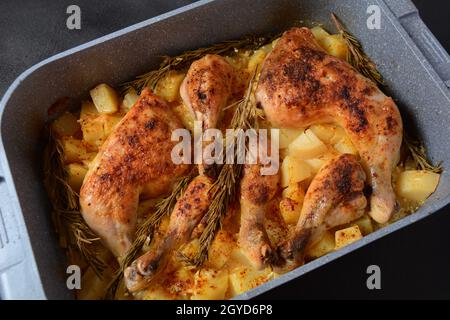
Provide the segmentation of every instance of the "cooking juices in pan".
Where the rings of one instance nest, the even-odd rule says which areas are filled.
[[[402,121],[394,102],[379,90],[376,82],[381,83],[381,77],[349,33],[330,34],[320,27],[310,28],[294,28],[275,38],[246,39],[192,51],[177,58],[167,59],[161,68],[129,84],[120,92],[102,83],[90,91],[91,100],[82,102],[79,110],[62,112],[54,107],[58,115],[49,126],[50,140],[47,155],[47,186],[58,223],[56,228],[70,246],[70,261],[83,267],[82,289],[78,293],[79,299],[113,298],[124,299],[227,299],[243,293],[302,265],[361,239],[372,232],[417,210],[435,190],[439,182],[440,170],[428,164],[422,144],[403,136]],[[194,159],[186,155],[195,144],[189,137],[208,132],[218,134],[222,143],[215,150],[214,157],[231,148],[223,139],[228,129],[240,129],[244,132],[265,133],[265,144],[259,143],[254,162],[238,163],[238,155],[231,156],[233,163],[216,164],[206,162],[174,163],[173,151],[179,140],[173,141],[173,132],[180,128],[178,138],[186,134],[190,143],[188,150],[183,149],[181,160]],[[263,161],[261,150],[269,157],[279,152],[279,171],[264,175],[269,164]],[[201,153],[211,149],[213,139],[204,139],[196,144]],[[242,136],[236,135],[236,150]],[[245,150],[252,150],[248,141]]]

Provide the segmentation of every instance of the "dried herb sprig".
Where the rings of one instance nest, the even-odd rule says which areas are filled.
[[[343,24],[338,18],[335,14],[332,14],[332,19],[336,27],[342,36],[348,47],[348,54],[347,58],[348,62],[362,74],[373,81],[378,85],[384,85],[384,81],[382,75],[378,70],[375,64],[365,53],[361,44],[356,37],[346,30]]]
[[[44,174],[44,184],[47,191],[52,208],[52,219],[59,238],[59,242],[61,247],[69,252],[77,248],[82,257],[100,278],[107,265],[100,257],[97,249],[94,245],[100,240],[90,228],[85,223],[80,212],[78,196],[66,182],[67,174],[64,163],[64,151],[60,142],[54,135],[50,127],[46,128],[48,139],[44,154],[43,164]]]
[[[243,168],[243,166],[237,163],[237,153],[233,153],[235,158],[234,164],[225,164],[222,168],[219,175],[210,190],[212,201],[206,214],[206,225],[199,239],[200,244],[199,249],[192,259],[183,256],[185,261],[194,266],[199,267],[207,260],[210,248],[217,233],[222,228],[222,218],[226,213],[230,205],[236,198],[237,191],[239,187],[239,182]],[[255,79],[257,72],[256,70],[250,81],[245,98],[236,104],[236,108],[231,123],[231,128],[236,130],[240,129],[245,130],[257,127],[257,122],[258,114],[255,102],[253,96],[256,83]],[[245,135],[237,135],[236,142],[227,140],[225,145],[226,154],[230,154],[229,150],[244,143]]]
[[[270,36],[263,37],[247,36],[246,37],[236,40],[225,41],[211,46],[185,52],[175,57],[165,56],[163,57],[163,61],[158,69],[157,69],[136,77],[136,79],[125,83],[122,86],[123,91],[127,91],[134,88],[139,94],[143,88],[148,87],[153,90],[155,89],[159,81],[171,70],[181,70],[187,68],[194,61],[208,54],[226,55],[234,53],[238,50],[245,49],[254,50],[274,40],[274,37]]]
[[[136,237],[128,251],[120,262],[119,267],[116,271],[110,284],[108,289],[106,298],[113,298],[117,290],[119,284],[123,277],[123,274],[125,270],[137,257],[145,244],[151,242],[154,232],[159,225],[163,217],[170,214],[173,210],[178,199],[180,198],[187,187],[192,180],[197,174],[195,170],[192,170],[189,174],[181,178],[174,187],[170,195],[156,204],[155,211],[149,214],[149,215],[139,227],[136,233]]]
[[[415,169],[429,171],[435,173],[442,173],[443,169],[440,164],[436,166],[432,165],[428,159],[426,149],[423,143],[419,140],[413,139],[408,135],[404,134],[403,145],[404,152],[401,161],[402,164],[405,165],[407,161],[411,160],[414,163]]]

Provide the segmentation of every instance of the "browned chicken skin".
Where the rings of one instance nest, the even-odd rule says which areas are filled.
[[[173,250],[188,242],[193,230],[207,211],[210,204],[210,198],[209,191],[213,181],[209,177],[203,176],[198,176],[191,182],[183,195],[177,203],[170,217],[169,226],[164,238],[149,251],[133,262],[132,265],[125,270],[125,279],[128,290],[132,292],[143,289],[148,286],[157,274],[163,270]]]
[[[370,216],[379,223],[386,223],[390,218],[396,206],[396,200],[391,181],[392,171],[398,161],[403,132],[402,121],[399,111],[392,99],[387,97],[369,80],[361,75],[344,61],[326,54],[317,42],[308,28],[293,28],[283,35],[264,63],[256,93],[258,102],[262,105],[269,120],[275,126],[290,128],[304,128],[317,123],[337,123],[343,127],[357,149],[368,172],[373,192],[370,201]]]
[[[137,217],[137,208],[140,196],[156,197],[169,191],[173,183],[188,170],[188,165],[175,165],[171,159],[171,151],[175,144],[171,139],[172,130],[183,127],[180,120],[173,114],[166,102],[154,95],[148,90],[144,90],[136,103],[118,125],[102,146],[92,164],[86,176],[80,192],[80,200],[82,215],[91,229],[99,235],[105,244],[117,257],[121,257],[131,245],[135,233]]]
[[[197,121],[201,121],[204,129],[215,128],[218,123],[223,109],[233,92],[235,83],[235,72],[229,63],[221,56],[208,54],[204,57],[192,63],[187,75],[182,84],[180,90],[180,94],[184,102],[194,114]]]
[[[241,210],[241,222],[239,236],[239,245],[243,250],[244,253],[255,268],[259,270],[277,261],[276,252],[272,247],[264,226],[264,222],[266,211],[270,201],[272,200],[278,191],[279,185],[279,175],[264,176],[260,174],[261,164],[255,165],[245,165],[244,173],[241,182],[241,196],[240,200]]]
[[[193,231],[207,211],[210,203],[209,191],[214,181],[214,176],[209,176],[212,170],[207,166],[199,165],[199,176],[192,181],[183,195],[178,201],[171,215],[168,230],[163,240],[153,248],[135,261],[125,272],[125,279],[127,287],[131,291],[139,290],[147,286],[151,281],[165,265],[171,253],[190,238]],[[232,95],[234,77],[233,68],[224,58],[214,55],[207,55],[192,64],[180,90],[184,103],[188,105],[195,114],[196,120],[201,121],[203,128],[215,128],[219,120],[220,114]]]
[[[355,156],[346,154],[332,159],[321,169],[312,182],[305,197],[300,217],[298,223],[292,236],[281,249],[281,253],[282,257],[288,260],[292,260],[297,263],[302,263],[305,249],[312,246],[321,239],[323,232],[334,227],[348,223],[357,219],[362,216],[367,205],[367,202],[363,192],[366,176],[364,171]]]

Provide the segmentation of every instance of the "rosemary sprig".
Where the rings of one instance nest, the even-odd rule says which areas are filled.
[[[382,75],[378,70],[375,64],[365,53],[361,44],[356,37],[346,30],[343,24],[334,13],[331,15],[334,23],[336,27],[342,36],[348,47],[348,54],[347,58],[348,62],[362,74],[373,81],[378,85],[384,85],[384,81]]]
[[[225,164],[222,168],[219,175],[210,190],[212,201],[206,214],[206,225],[199,239],[199,250],[192,259],[183,257],[186,262],[197,267],[201,266],[208,259],[209,250],[216,235],[222,226],[222,218],[226,213],[230,204],[235,200],[238,189],[243,166],[237,163],[237,154],[234,152],[234,164]],[[236,130],[239,129],[245,130],[257,127],[257,122],[258,114],[255,102],[252,95],[253,95],[256,83],[255,79],[257,72],[256,70],[250,81],[245,98],[236,104],[236,108],[231,123],[231,128]],[[226,140],[226,150],[242,144],[246,136],[238,134],[236,144],[231,141]]]
[[[416,140],[405,134],[404,133],[403,144],[403,148],[404,150],[401,162],[404,166],[408,160],[412,160],[417,170],[422,170],[429,171],[435,173],[442,173],[443,169],[440,164],[436,166],[432,165],[429,161],[427,155],[426,149],[424,145],[420,140]]]
[[[164,57],[159,69],[151,71],[136,77],[136,79],[125,83],[122,86],[123,91],[127,91],[134,88],[139,94],[143,88],[148,87],[153,90],[155,89],[159,81],[171,70],[181,70],[188,67],[194,61],[208,54],[226,55],[237,52],[237,50],[246,49],[256,49],[272,41],[275,38],[271,36],[261,37],[251,36],[247,36],[237,40],[225,41],[211,46],[185,52],[175,57],[165,56]]]
[[[145,244],[151,242],[154,232],[159,225],[163,217],[170,214],[173,210],[177,201],[181,196],[191,181],[197,174],[195,170],[192,170],[189,174],[180,179],[177,183],[169,196],[157,203],[155,211],[150,214],[139,227],[132,245],[120,262],[119,267],[115,273],[107,291],[106,298],[114,298],[116,292],[119,284],[123,277],[123,274],[125,270],[139,254]]]
[[[54,135],[50,127],[46,127],[48,141],[44,153],[43,170],[44,168],[44,184],[47,191],[52,209],[52,219],[59,238],[60,246],[65,249],[67,254],[74,249],[78,249],[86,263],[93,268],[94,271],[101,279],[103,270],[108,266],[99,256],[98,250],[94,245],[100,240],[84,221],[80,212],[78,196],[66,182],[67,174],[64,163],[64,151],[60,142]]]

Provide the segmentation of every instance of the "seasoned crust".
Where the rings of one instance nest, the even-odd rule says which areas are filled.
[[[148,92],[144,92],[142,97],[118,125],[115,131],[102,147],[90,173],[81,191],[82,196],[86,193],[87,189],[94,190],[98,198],[111,193],[111,191],[120,193],[124,191],[124,186],[138,188],[153,180],[172,180],[171,178],[161,179],[169,172],[177,175],[187,167],[175,165],[170,156],[174,143],[170,142],[172,131],[177,128],[182,128],[180,121],[172,114],[167,112],[169,106],[161,99]]]
[[[294,28],[284,33],[264,63],[256,93],[257,101],[263,108],[268,119],[275,127],[296,129],[305,128],[318,123],[336,123],[344,128],[349,138],[357,150],[370,175],[373,191],[370,201],[371,210],[369,214],[379,223],[387,223],[396,207],[395,194],[392,187],[392,171],[398,160],[403,134],[403,126],[400,112],[392,99],[384,95],[373,82],[361,75],[345,61],[327,54],[320,46],[308,28]]]
[[[181,122],[170,109],[166,102],[145,89],[136,103],[119,123],[100,149],[87,174],[80,192],[80,204],[84,218],[93,231],[97,233],[116,256],[122,255],[130,245],[133,237],[137,219],[137,206],[140,197],[155,197],[167,192],[177,179],[188,170],[189,166],[174,164],[171,158],[171,152],[176,143],[171,141],[172,131],[178,128],[183,128]]]
[[[182,98],[184,102],[191,110],[198,121],[202,121],[206,128],[215,128],[221,115],[223,108],[231,96],[236,85],[235,72],[232,66],[221,56],[208,54],[202,58],[193,62],[190,67],[187,75],[181,87],[180,92]]]
[[[277,45],[266,60],[261,74],[257,92],[258,101],[265,107],[270,102],[272,110],[265,108],[269,120],[275,125],[286,127],[295,127],[295,124],[303,120],[306,124],[317,121],[321,117],[325,122],[334,116],[329,106],[338,106],[333,111],[342,113],[349,123],[348,128],[356,134],[362,133],[367,130],[373,131],[368,114],[374,107],[369,97],[380,93],[378,89],[374,84],[357,73],[350,65],[339,59],[326,54],[316,41],[309,29],[303,28],[293,28],[283,34]],[[399,121],[390,121],[386,126],[389,134],[396,134],[401,131],[402,125]],[[390,111],[391,107],[387,106],[384,111],[390,119],[397,119],[396,110]],[[279,117],[281,112],[288,112],[290,117]]]
[[[331,159],[319,172],[313,180],[305,197],[300,217],[295,230],[291,237],[280,248],[280,255],[287,260],[294,260],[301,263],[306,248],[314,244],[318,241],[325,230],[354,221],[362,215],[367,202],[363,194],[366,178],[366,176],[363,169],[354,155],[344,154]]]

